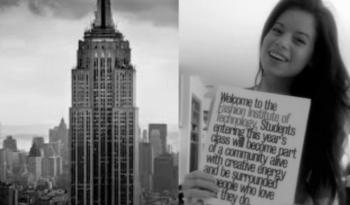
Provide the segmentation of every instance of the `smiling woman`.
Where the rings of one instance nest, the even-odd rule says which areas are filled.
[[[270,14],[264,26],[260,40],[259,70],[256,76],[254,90],[307,98],[311,99],[311,106],[305,139],[303,152],[297,185],[295,199],[295,204],[331,204],[337,201],[344,205],[344,184],[343,179],[344,173],[340,163],[341,158],[344,153],[342,148],[345,140],[345,124],[347,123],[350,104],[348,93],[350,84],[349,76],[340,53],[336,23],[332,14],[321,0],[280,0]],[[214,179],[198,170],[187,175],[183,185],[184,193],[190,203],[193,198],[209,198],[218,190]],[[288,130],[289,134],[293,135],[293,127],[286,127],[280,128],[278,124],[265,124],[265,130]],[[293,156],[294,150],[282,150],[283,155]]]
[[[300,73],[309,61],[313,51],[315,39],[315,21],[313,16],[306,12],[299,10],[288,10],[279,17],[275,24],[265,37],[262,44],[260,58],[263,70],[266,74],[265,79],[268,76],[275,76],[282,79],[285,78],[289,79]]]

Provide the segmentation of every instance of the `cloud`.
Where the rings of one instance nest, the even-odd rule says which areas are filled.
[[[20,1],[21,0],[0,0],[0,9],[3,8],[5,8],[11,6],[18,6],[18,5]]]
[[[128,16],[128,17],[138,21],[149,21],[158,26],[177,26],[178,22],[178,0],[111,0],[113,11],[115,15],[119,13]],[[50,14],[54,16],[59,18],[74,19],[78,19],[83,17],[89,13],[96,10],[96,4],[97,0],[28,0],[28,6],[31,12],[35,14],[44,16]],[[0,0],[5,2],[12,3],[12,0]]]
[[[177,26],[178,22],[178,0],[118,0],[112,2],[114,3],[113,8],[120,12],[126,12],[132,15],[136,18],[140,19],[144,19],[152,21],[155,25],[170,25]]]
[[[53,16],[61,18],[72,19],[78,19],[83,17],[91,11],[95,7],[94,1],[78,0],[28,0],[28,6],[31,12],[38,15],[43,15],[43,16],[47,15],[51,13]]]

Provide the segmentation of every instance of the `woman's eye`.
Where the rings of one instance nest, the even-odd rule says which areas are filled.
[[[272,28],[272,31],[276,34],[281,34],[282,32],[283,31],[279,28],[276,27]]]
[[[304,45],[307,43],[302,39],[300,38],[296,38],[295,40],[297,44]]]

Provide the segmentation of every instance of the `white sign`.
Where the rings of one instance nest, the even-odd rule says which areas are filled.
[[[216,178],[220,191],[215,199],[206,200],[205,204],[218,205],[250,205],[293,204],[296,189],[298,174],[310,104],[310,100],[301,98],[234,88],[221,87],[216,94],[207,135],[205,139],[205,147],[200,160],[200,170],[212,175]]]

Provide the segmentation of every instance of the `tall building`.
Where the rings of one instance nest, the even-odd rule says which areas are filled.
[[[33,174],[34,178],[35,181],[39,179],[42,175],[42,159],[41,152],[39,148],[39,145],[33,141],[32,147],[31,148],[29,152],[28,159],[28,171]]]
[[[12,180],[11,176],[13,176],[14,172],[20,168],[22,165],[23,167],[23,161],[21,158],[22,153],[21,153],[17,151],[15,152],[10,149],[6,148],[2,148],[4,149],[0,149],[0,181],[5,182],[11,182]]]
[[[62,118],[59,125],[55,127],[54,128],[49,130],[49,143],[53,143],[59,141],[61,141],[63,144],[68,145],[67,140],[68,142],[68,129],[66,124],[63,118]]]
[[[37,145],[37,146],[40,151],[44,148],[45,140],[44,142],[44,137],[36,136],[38,137],[35,137],[33,138],[32,143]]]
[[[152,170],[153,165],[152,148],[150,143],[146,142],[140,142],[139,145],[139,173],[141,188],[143,192],[151,192],[152,188]]]
[[[173,157],[170,153],[166,153],[159,156],[154,159],[154,166],[153,187],[153,191],[156,192],[160,193],[164,191],[172,192],[176,192],[177,188],[177,167],[174,166]]]
[[[149,124],[149,142],[151,143],[154,150],[155,156],[158,156],[164,153],[166,153],[166,149],[167,141],[166,139],[167,135],[167,125],[165,124]]]
[[[18,151],[17,150],[17,144],[16,139],[15,139],[11,136],[7,136],[7,137],[3,142],[3,148],[6,148],[12,150],[14,152]]]
[[[68,141],[69,131],[65,122],[63,118],[62,118],[58,126],[56,126],[52,129],[49,130],[49,142],[48,146],[51,150],[47,149],[43,151],[55,152],[50,156],[54,155],[57,156],[61,156],[63,160],[63,166],[65,167],[65,171],[67,174],[71,172],[66,170],[70,170],[70,149]]]
[[[0,182],[6,182],[7,178],[7,173],[8,168],[6,156],[7,152],[7,149],[0,149]]]
[[[138,171],[136,137],[137,119],[137,109],[135,105],[135,70],[130,61],[131,57],[131,50],[128,42],[113,24],[110,0],[98,0],[95,15],[95,19],[90,29],[84,32],[84,39],[79,41],[79,46],[77,54],[77,66],[72,71],[72,105],[70,113],[71,157],[72,161],[71,168],[71,183],[72,205],[108,205],[112,204],[125,205],[138,204]]]
[[[18,190],[12,185],[1,182],[0,183],[0,204],[5,205],[18,205]]]
[[[145,128],[142,133],[142,142],[148,142],[148,132]]]
[[[63,157],[64,163],[65,164],[70,164],[69,148],[68,139],[69,131],[65,122],[63,118],[62,118],[59,125],[49,130],[49,143],[52,147],[55,152],[55,154]]]
[[[62,165],[62,158],[58,156],[54,156],[50,157],[46,157],[42,158],[42,176],[45,177],[56,177],[61,174],[62,174],[63,170]]]

